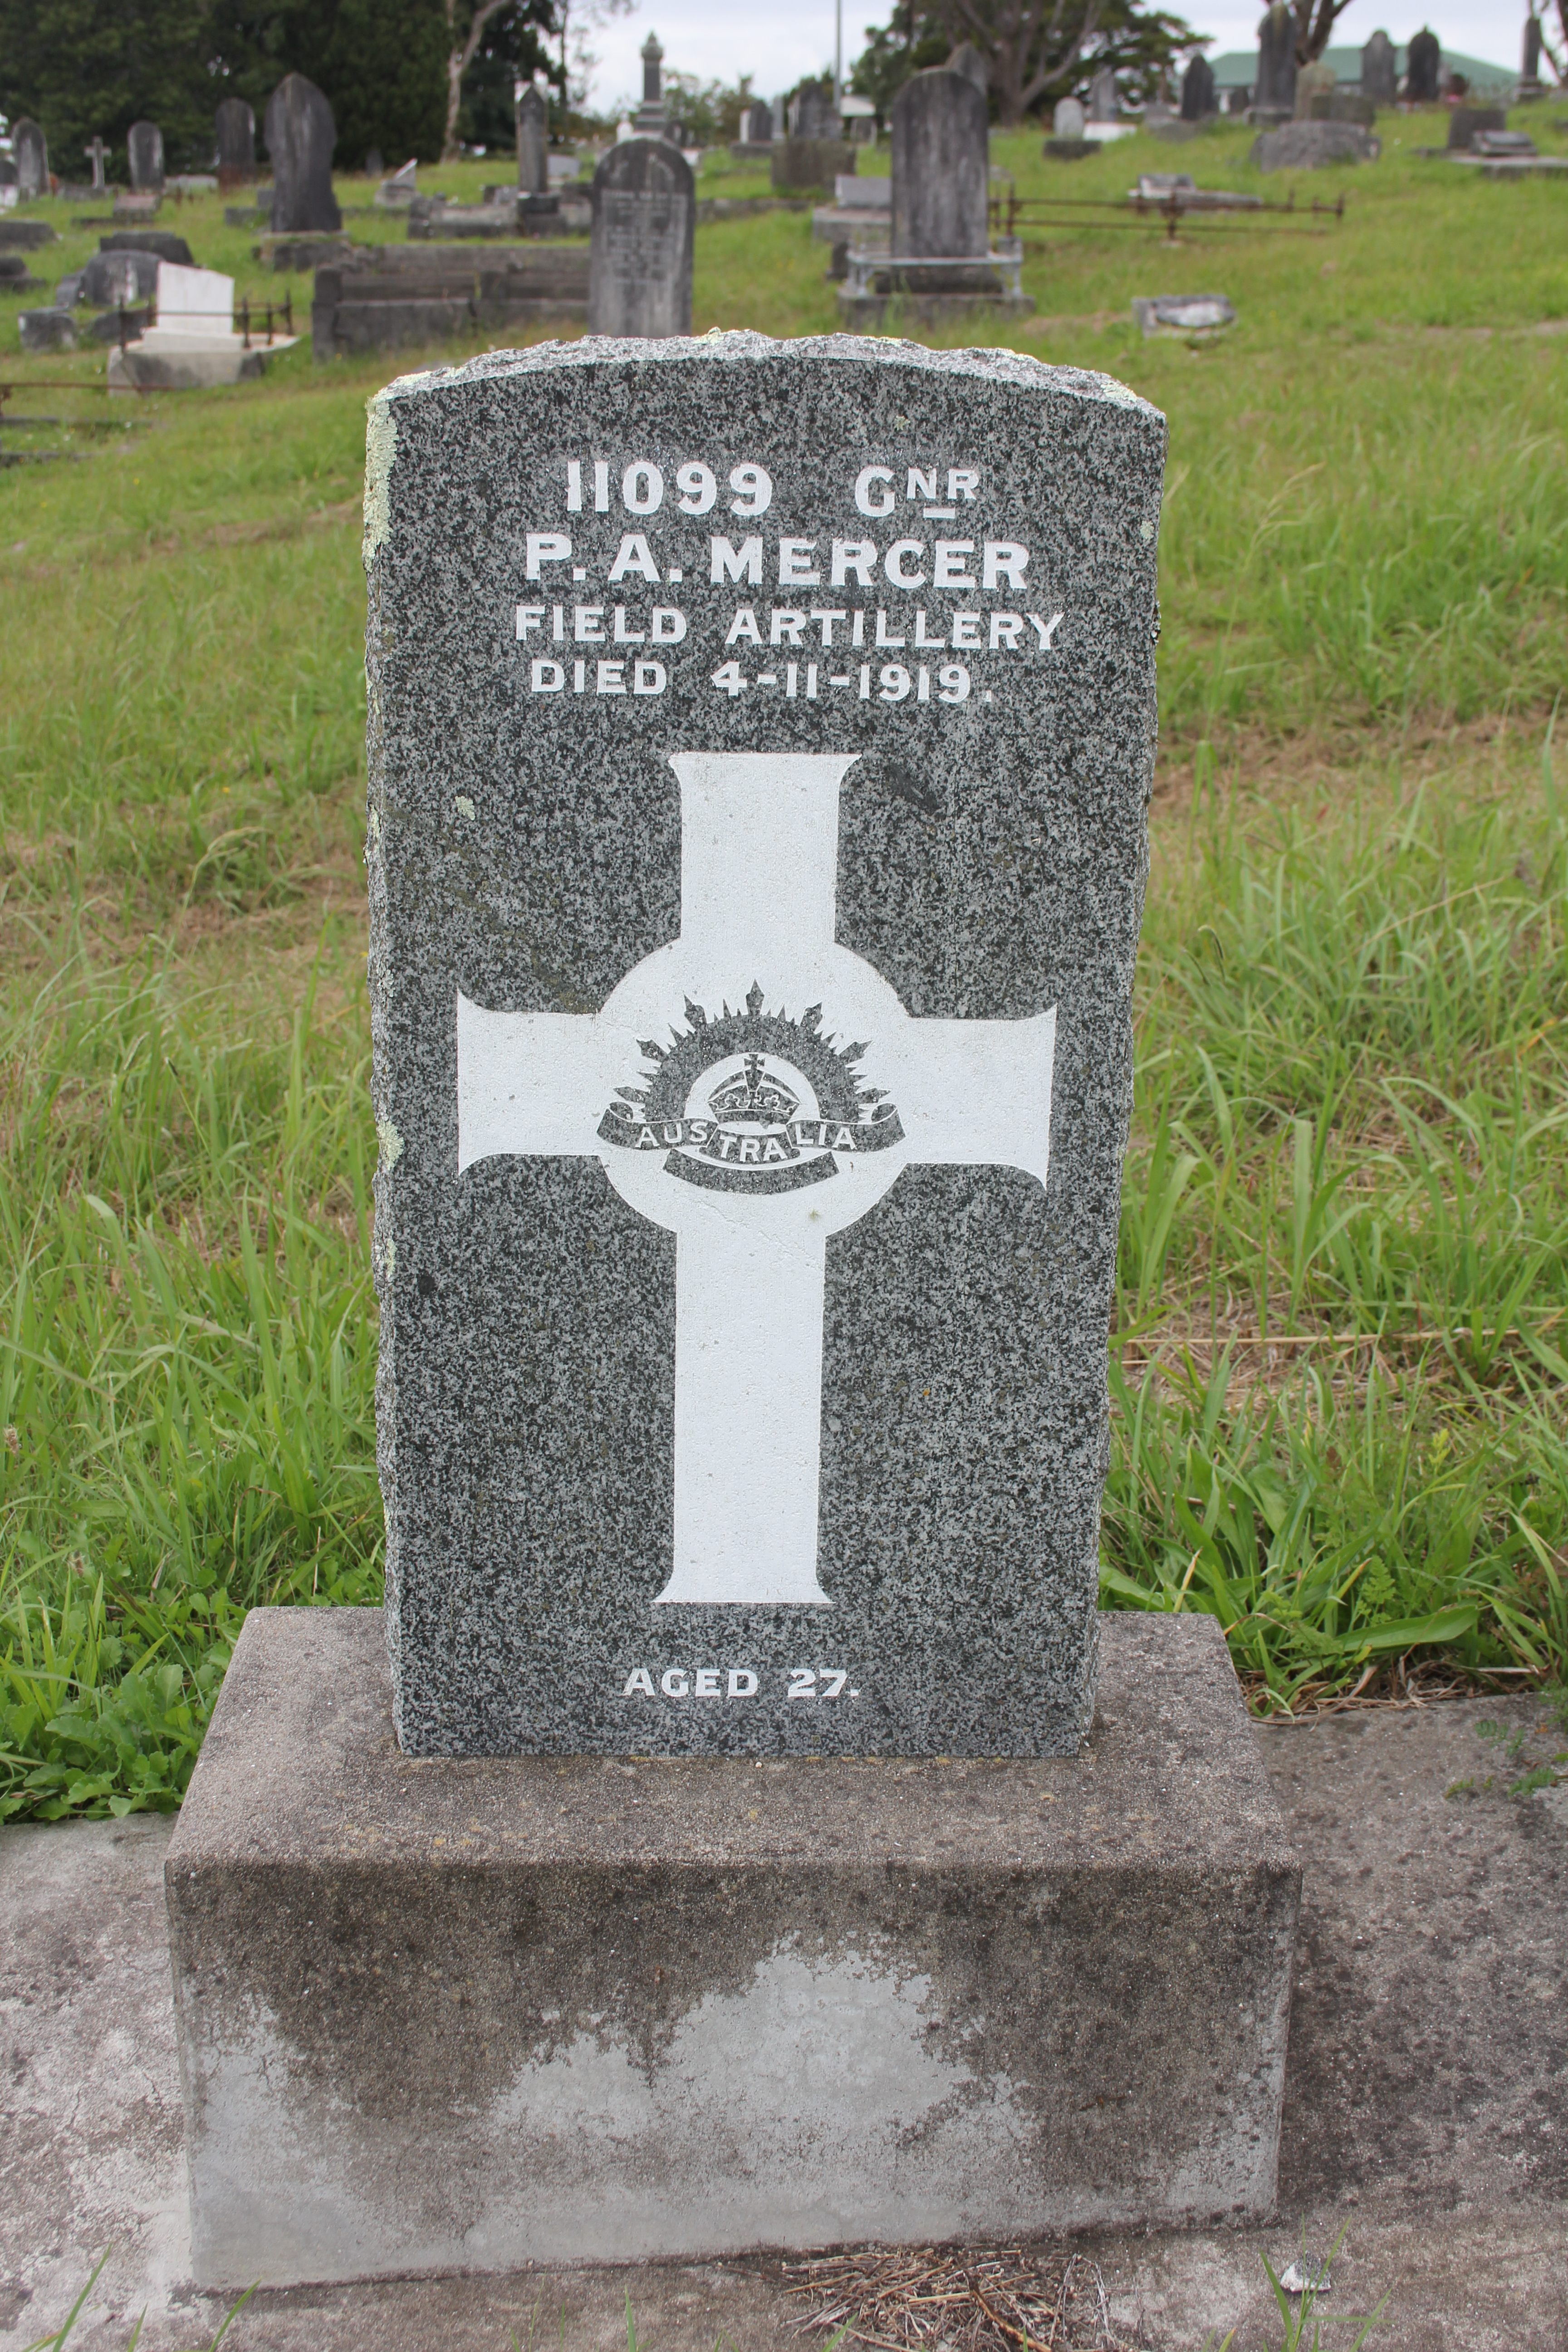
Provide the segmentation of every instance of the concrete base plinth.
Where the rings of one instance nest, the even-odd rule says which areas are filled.
[[[890,315],[907,323],[934,326],[969,319],[980,320],[998,314],[1014,320],[1033,313],[1037,303],[1027,295],[1015,298],[1005,292],[922,292],[900,289],[856,296],[844,289],[839,296],[840,328],[847,333],[877,332]]]
[[[1217,1628],[1209,1618],[1105,1617],[1098,1717],[1079,1758],[1041,1761],[405,1759],[394,1738],[379,1612],[258,1611],[247,1620],[165,1868],[197,2279],[219,2286],[820,2244],[1028,2234],[1097,2224],[1263,2215],[1274,2199],[1291,1956],[1301,1879]]]

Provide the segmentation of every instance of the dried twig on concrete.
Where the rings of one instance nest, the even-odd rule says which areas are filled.
[[[1079,2254],[1028,2252],[1022,2249],[943,2250],[929,2247],[892,2251],[859,2250],[784,2266],[788,2293],[802,2299],[795,2327],[838,2343],[871,2347],[874,2352],[1132,2352],[1130,2340],[1113,2333],[1100,2267]]]

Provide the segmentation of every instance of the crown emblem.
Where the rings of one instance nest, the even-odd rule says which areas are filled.
[[[743,1069],[715,1089],[708,1100],[715,1118],[726,1124],[750,1125],[765,1128],[788,1126],[799,1108],[799,1099],[778,1076],[767,1072],[761,1054],[748,1054]]]

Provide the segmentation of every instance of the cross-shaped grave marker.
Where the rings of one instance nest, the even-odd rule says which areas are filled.
[[[596,1015],[490,1012],[458,993],[458,1172],[493,1154],[597,1156],[620,1196],[677,1237],[673,1571],[658,1600],[674,1603],[826,1603],[816,1572],[826,1239],[868,1213],[909,1164],[994,1164],[1047,1177],[1055,1010],[1017,1021],[911,1019],[889,982],[835,938],[839,789],[853,755],[676,755],[682,818],[680,936],[629,971]]]
[[[103,192],[106,187],[104,164],[108,150],[100,135],[95,135],[94,139],[87,144],[83,151],[91,162],[93,176],[91,184],[94,192]]]

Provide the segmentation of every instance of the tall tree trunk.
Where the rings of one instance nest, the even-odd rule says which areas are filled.
[[[459,45],[457,33],[457,0],[444,0],[448,37],[447,122],[442,158],[443,163],[457,161],[458,152],[458,130],[463,77],[478,48],[486,24],[507,4],[507,0],[481,0],[475,7],[466,40]]]

